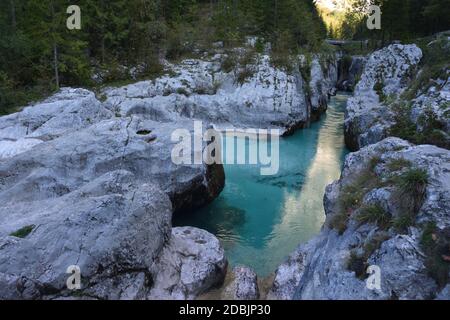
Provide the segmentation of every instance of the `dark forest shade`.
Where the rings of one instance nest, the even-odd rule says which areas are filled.
[[[220,40],[227,46],[239,45],[247,34],[260,36],[271,43],[278,58],[290,53],[320,50],[322,41],[326,36],[326,28],[311,0],[110,0],[73,0],[69,4],[81,6],[82,29],[69,31],[66,27],[68,0],[5,0],[0,2],[0,99],[0,114],[12,112],[14,108],[46,95],[61,86],[93,87],[92,73],[105,70],[104,82],[128,81],[121,67],[141,65],[139,77],[150,78],[162,73],[159,58],[164,56],[175,60],[193,54],[194,48],[206,50],[211,48],[213,42]],[[448,28],[450,0],[400,0],[380,1],[383,7],[383,30],[377,33],[356,35],[360,37],[372,36],[389,39],[427,34]]]

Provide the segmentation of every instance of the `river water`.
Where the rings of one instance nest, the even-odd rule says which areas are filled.
[[[325,220],[323,201],[325,186],[339,178],[344,158],[348,151],[345,147],[343,133],[344,111],[348,96],[340,94],[332,98],[327,112],[320,121],[312,124],[310,128],[297,131],[293,136],[280,139],[280,166],[278,174],[274,176],[261,176],[258,165],[225,165],[226,186],[223,192],[212,204],[195,212],[176,215],[174,226],[195,226],[206,230],[216,235],[224,247],[231,266],[242,264],[252,267],[258,275],[264,277],[274,271],[299,244],[307,241],[319,232]]]

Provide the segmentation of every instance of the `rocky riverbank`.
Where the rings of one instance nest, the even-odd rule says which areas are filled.
[[[258,55],[249,76],[242,80],[240,67],[227,72],[223,70],[225,55],[217,55],[210,59],[184,61],[178,65],[168,65],[168,75],[149,81],[145,81],[119,88],[108,88],[98,94],[82,89],[65,88],[46,100],[0,119],[0,298],[9,299],[192,299],[223,281],[227,267],[225,255],[217,239],[205,231],[193,228],[171,228],[172,214],[201,206],[213,200],[223,189],[225,179],[222,165],[174,165],[171,160],[171,152],[175,142],[171,141],[171,133],[177,129],[193,130],[193,120],[202,120],[205,126],[247,128],[279,128],[285,135],[307,124],[326,109],[326,100],[336,78],[336,63],[332,62],[326,70],[316,61],[311,69],[310,83],[303,79],[299,71],[289,73],[271,66],[268,56]],[[66,288],[67,270],[73,264],[81,270],[81,290],[72,291]],[[242,270],[238,278],[251,278],[253,273]],[[246,295],[237,287],[236,297]]]
[[[449,281],[450,277],[450,150],[427,144],[416,145],[390,135],[403,135],[407,126],[410,139],[438,144],[444,146],[448,135],[448,111],[450,98],[448,88],[448,64],[439,71],[440,77],[422,79],[429,76],[427,64],[423,62],[423,52],[417,45],[393,45],[372,54],[368,59],[360,80],[355,88],[354,97],[348,101],[345,129],[346,141],[349,147],[356,151],[347,157],[341,178],[326,188],[324,203],[327,219],[322,232],[307,244],[301,245],[277,270],[273,285],[268,296],[271,299],[450,299]],[[369,266],[379,269],[381,287],[377,288],[367,286]],[[442,50],[448,50],[448,39],[440,39],[427,44],[432,48],[437,45]],[[438,131],[440,139],[418,140],[418,137],[429,136],[430,128]]]

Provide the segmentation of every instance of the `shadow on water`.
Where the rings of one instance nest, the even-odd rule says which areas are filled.
[[[280,169],[276,176],[260,176],[259,166],[243,165],[225,165],[226,177],[226,187],[220,196],[209,206],[191,213],[179,213],[174,219],[174,226],[188,225],[202,228],[216,235],[220,240],[232,265],[243,264],[250,266],[261,276],[265,276],[274,271],[279,264],[301,243],[306,242],[319,232],[325,219],[323,204],[323,197],[326,185],[339,178],[344,158],[347,153],[344,143],[343,131],[344,113],[347,96],[339,95],[331,100],[327,114],[318,122],[312,124],[310,128],[298,131],[295,135],[280,140]]]

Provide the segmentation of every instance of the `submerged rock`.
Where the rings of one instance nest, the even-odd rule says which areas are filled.
[[[449,280],[449,264],[444,258],[448,254],[450,215],[450,151],[429,145],[415,146],[396,138],[389,138],[347,156],[341,179],[327,188],[324,202],[327,218],[323,231],[308,243],[299,247],[286,262],[277,269],[274,283],[268,298],[275,299],[431,299],[436,297],[450,299],[445,287]],[[367,285],[368,275],[366,271],[369,266],[379,266],[381,285],[380,291]],[[407,186],[414,182],[414,191]]]

